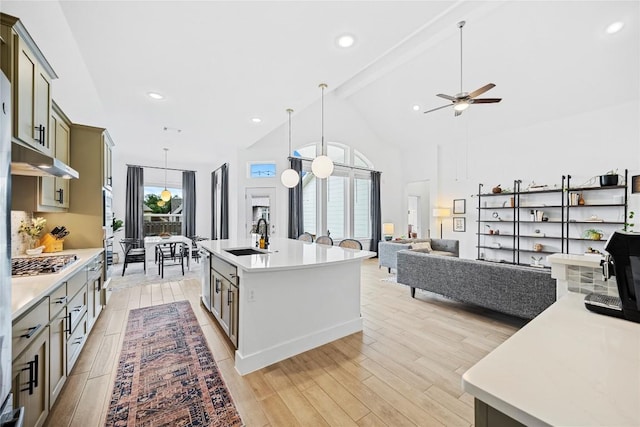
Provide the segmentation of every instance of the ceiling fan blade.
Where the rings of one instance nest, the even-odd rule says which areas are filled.
[[[448,104],[446,105],[429,110],[424,112],[425,114],[428,113],[438,110],[448,107],[452,106],[454,104]]]
[[[496,84],[490,83],[472,92],[467,95],[471,98],[474,98],[486,92],[496,86],[494,85]]]
[[[436,96],[449,100],[453,102],[454,102],[458,100],[457,98],[449,95],[443,94],[437,94]]]
[[[497,103],[501,101],[501,98],[483,98],[481,99],[472,99],[468,101],[472,102],[470,103],[477,104]]]

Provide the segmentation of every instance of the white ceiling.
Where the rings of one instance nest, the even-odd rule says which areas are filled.
[[[201,164],[229,150],[249,146],[286,121],[286,107],[300,111],[319,99],[318,82],[328,82],[330,90],[354,105],[376,133],[384,139],[408,148],[451,131],[454,120],[473,120],[475,132],[492,132],[499,128],[520,126],[638,99],[639,64],[638,1],[488,1],[253,1],[46,1],[2,1],[3,11],[20,17],[61,78],[54,83],[54,96],[73,121],[108,127],[124,159],[147,159],[154,164],[163,164],[163,147],[169,147],[173,165]],[[465,18],[464,90],[471,91],[491,81],[498,86],[485,96],[505,98],[501,104],[474,106],[460,118],[454,119],[450,108],[427,115],[410,111],[414,103],[424,110],[445,104],[434,94],[459,92],[459,35],[455,22]],[[347,50],[336,47],[335,38],[346,31],[357,37],[356,46]],[[621,18],[627,26],[615,36],[604,36],[604,26]],[[145,95],[150,91],[162,93],[167,98],[155,102]],[[251,117],[262,117],[261,124],[251,123]],[[165,126],[183,131],[162,131]]]

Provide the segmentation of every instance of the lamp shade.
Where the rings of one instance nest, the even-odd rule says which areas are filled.
[[[392,223],[383,223],[383,234],[386,235],[393,235],[394,233],[394,224]]]
[[[313,160],[311,168],[314,175],[318,178],[323,179],[329,177],[332,173],[334,169],[334,165],[332,160],[326,155],[322,155],[317,157]]]
[[[284,186],[288,188],[292,188],[296,186],[298,183],[300,179],[298,172],[292,169],[286,169],[281,175],[281,181]]]
[[[449,208],[434,208],[432,211],[433,217],[447,217],[451,215],[451,212]]]

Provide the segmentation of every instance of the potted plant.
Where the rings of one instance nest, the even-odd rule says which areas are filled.
[[[603,236],[603,231],[598,229],[591,228],[586,230],[585,230],[583,234],[584,238],[590,239],[593,240],[601,240]]]
[[[121,229],[124,225],[124,224],[123,220],[115,218],[115,214],[112,221],[112,228],[113,232],[116,232]]]
[[[40,233],[42,232],[46,224],[46,219],[40,217],[36,217],[38,218],[33,218],[29,221],[22,220],[18,229],[18,233],[26,235],[28,248],[27,247],[26,253],[29,255],[33,255],[41,253],[44,246],[36,248],[39,238]]]
[[[615,170],[611,170],[609,171],[605,174],[600,176],[599,178],[601,187],[612,186],[614,186],[618,185],[618,176],[617,169]]]

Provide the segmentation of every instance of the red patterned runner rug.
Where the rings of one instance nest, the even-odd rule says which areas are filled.
[[[163,305],[131,310],[128,321],[114,387],[106,422],[107,426],[241,426],[242,422],[210,351],[205,338],[188,301],[180,301]]]

